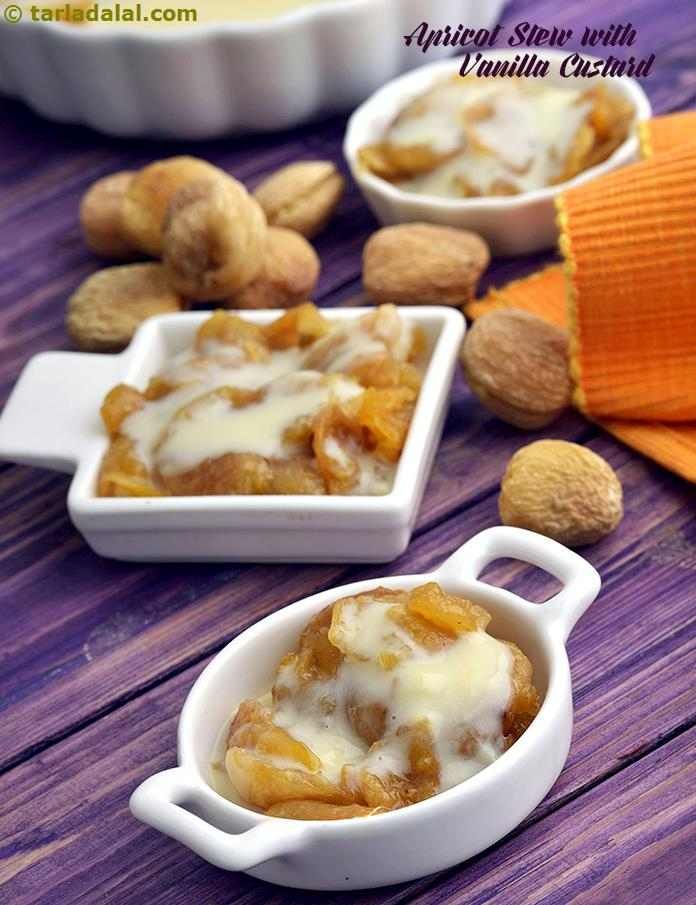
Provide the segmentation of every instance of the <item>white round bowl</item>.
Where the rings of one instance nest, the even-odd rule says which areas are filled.
[[[371,209],[382,224],[422,221],[472,230],[484,237],[494,255],[513,255],[534,252],[554,246],[558,237],[555,215],[554,198],[567,187],[577,185],[636,160],[639,154],[639,143],[635,130],[606,161],[583,172],[573,179],[561,184],[512,196],[451,199],[407,192],[366,170],[357,159],[361,147],[380,141],[394,118],[406,104],[429,89],[438,81],[459,71],[463,58],[457,58],[426,65],[385,85],[361,105],[350,117],[344,143],[344,154],[354,178]],[[612,77],[611,87],[624,94],[634,107],[636,122],[651,118],[651,105],[640,84],[629,77]],[[551,63],[546,79],[556,84],[575,84],[574,80],[560,78],[559,65],[569,52],[536,48],[535,54]],[[514,50],[486,51],[486,59],[513,59],[518,52]],[[593,85],[592,80],[577,80],[578,84]]]
[[[131,812],[140,820],[184,844],[214,865],[286,886],[322,890],[369,888],[412,880],[470,858],[505,836],[533,810],[555,782],[567,758],[572,730],[572,695],[565,641],[575,623],[599,593],[600,576],[583,558],[546,537],[516,528],[494,527],[475,535],[431,574],[372,579],[319,593],[266,617],[227,645],[203,671],[187,697],[178,727],[179,766],[147,778],[130,797]],[[241,700],[264,693],[271,686],[278,662],[294,645],[310,617],[342,596],[358,594],[376,586],[409,589],[428,581],[437,581],[447,590],[473,599],[492,612],[491,633],[501,638],[515,641],[533,662],[535,684],[543,698],[541,709],[523,736],[494,763],[461,784],[427,800],[387,814],[349,820],[305,821],[269,817],[222,797],[210,786],[210,761],[220,757],[220,738]],[[564,587],[542,606],[477,580],[487,564],[504,556],[536,565],[556,576]]]
[[[17,25],[0,18],[0,92],[22,99],[40,114],[55,120],[85,124],[117,136],[164,136],[182,139],[198,139],[240,132],[281,130],[328,112],[349,110],[387,80],[421,63],[423,55],[418,47],[406,47],[403,38],[422,21],[467,23],[472,26],[491,26],[495,21],[505,0],[335,0],[317,5],[311,4],[272,19],[249,22],[206,23],[157,29],[128,24],[75,26],[29,21],[27,13]],[[428,51],[430,59],[446,57],[451,49],[437,46]]]

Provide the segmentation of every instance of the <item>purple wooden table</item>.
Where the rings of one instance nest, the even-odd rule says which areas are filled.
[[[359,577],[427,569],[480,529],[497,523],[497,489],[506,461],[529,438],[486,415],[458,379],[444,437],[409,551],[390,567],[299,566],[137,565],[108,561],[93,555],[68,521],[64,502],[69,479],[29,468],[0,467],[0,728],[0,903],[224,903],[480,903],[692,903],[696,850],[694,815],[694,636],[692,614],[696,600],[696,528],[693,488],[624,447],[573,413],[542,434],[580,441],[604,455],[617,470],[625,490],[626,515],[617,532],[585,552],[604,577],[601,597],[575,629],[569,648],[575,691],[576,723],[570,759],[559,781],[539,808],[510,837],[465,865],[408,885],[359,894],[298,894],[214,869],[183,848],[137,823],[126,810],[129,793],[147,774],[175,765],[176,717],[190,685],[214,653],[251,622],[305,594]],[[45,123],[18,104],[2,101],[0,141],[0,389],[4,399],[24,362],[37,351],[68,347],[63,325],[65,298],[98,264],[83,247],[77,225],[77,200],[90,182],[104,174],[176,153],[196,153],[224,166],[251,185],[284,162],[313,156],[340,159],[343,118],[280,135],[191,145],[115,141],[85,130]],[[658,113],[693,106],[696,95],[696,22],[689,3],[641,0],[601,3],[518,0],[510,5],[504,19],[576,27],[631,21],[638,30],[637,54],[657,53],[654,73],[644,84]],[[360,251],[375,223],[351,188],[337,218],[317,243],[324,266],[318,298],[325,305],[340,304],[359,291]],[[488,579],[542,601],[554,588],[542,573],[502,563],[488,572]],[[497,283],[534,269],[545,257],[496,263],[485,281]]]

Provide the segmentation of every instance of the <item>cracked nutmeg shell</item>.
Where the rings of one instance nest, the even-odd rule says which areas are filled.
[[[501,419],[517,427],[528,429],[541,428],[556,419],[570,405],[572,390],[568,361],[568,337],[564,330],[527,312],[515,309],[499,309],[480,316],[467,331],[460,357],[467,383],[481,402]]]
[[[575,443],[559,440],[538,440],[518,450],[509,461],[501,485],[499,500],[500,517],[504,524],[534,531],[572,547],[593,543],[610,533],[620,523],[623,513],[622,486],[615,472],[605,460],[592,451]]]

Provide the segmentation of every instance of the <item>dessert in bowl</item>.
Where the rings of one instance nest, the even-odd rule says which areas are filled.
[[[638,81],[625,76],[604,78],[600,89],[587,79],[562,77],[561,68],[566,52],[536,49],[536,57],[548,63],[548,74],[534,78],[459,76],[462,58],[431,63],[392,81],[369,98],[351,115],[343,149],[353,176],[376,217],[385,224],[420,221],[474,230],[487,241],[494,255],[522,254],[553,246],[558,236],[554,198],[564,189],[636,160],[640,148],[634,126],[651,115],[650,104]],[[515,50],[486,51],[484,59],[502,63],[514,60]]]
[[[460,784],[499,758],[525,731],[539,710],[539,695],[532,682],[532,664],[516,644],[489,635],[490,612],[466,598],[447,592],[435,581],[406,590],[377,587],[338,600],[316,614],[303,629],[296,647],[281,660],[272,689],[261,697],[242,701],[234,715],[227,738],[224,771],[241,801],[272,816],[303,819],[340,819],[373,815],[411,805]]]
[[[430,574],[373,578],[322,592],[271,614],[230,642],[203,671],[187,697],[178,726],[178,766],[146,779],[131,797],[131,809],[137,818],[181,842],[217,866],[287,886],[328,890],[367,888],[407,881],[445,868],[477,854],[515,828],[545,796],[565,764],[572,732],[572,697],[565,639],[599,591],[599,575],[584,559],[548,538],[517,528],[497,527],[480,532]],[[435,582],[446,594],[470,600],[475,617],[485,610],[492,616],[483,639],[475,629],[476,640],[502,653],[502,668],[489,671],[484,707],[474,720],[481,736],[499,730],[498,718],[513,699],[494,676],[506,673],[506,642],[513,642],[529,661],[540,707],[535,716],[533,691],[516,729],[507,723],[517,740],[481,768],[485,751],[467,757],[465,749],[454,760],[451,788],[427,787],[428,747],[424,747],[422,782],[409,785],[434,794],[409,794],[409,805],[376,812],[386,801],[371,807],[348,801],[339,806],[362,809],[338,816],[330,803],[309,802],[305,784],[301,805],[275,802],[264,809],[285,808],[287,816],[270,816],[241,798],[270,788],[264,780],[252,794],[248,785],[238,789],[228,779],[224,764],[228,750],[274,746],[283,736],[249,718],[255,712],[242,702],[262,698],[273,685],[284,658],[301,644],[302,631],[338,600],[373,595],[377,586],[401,598]],[[532,603],[477,578],[488,563],[500,557],[518,559],[546,570],[559,580],[563,589],[543,604]],[[417,687],[426,688],[444,677],[436,655]],[[367,774],[385,773],[377,748]],[[321,761],[331,761],[331,746],[315,740]],[[385,792],[408,791],[409,782],[385,784]],[[363,709],[363,733],[376,724]],[[405,763],[402,754],[390,763],[399,771]],[[457,735],[452,731],[440,739],[445,746]],[[493,715],[492,725],[484,725],[484,713]],[[242,719],[229,726],[241,706]],[[298,744],[292,755],[308,755]],[[295,768],[298,762],[288,759],[283,766]],[[463,701],[459,710],[461,728],[465,708]],[[373,780],[371,789],[384,796]],[[300,734],[300,720],[291,725]]]

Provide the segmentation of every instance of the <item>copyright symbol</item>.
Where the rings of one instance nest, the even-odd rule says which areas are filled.
[[[3,14],[5,21],[11,24],[19,22],[22,18],[23,13],[21,7],[15,4],[10,4],[4,8]]]

